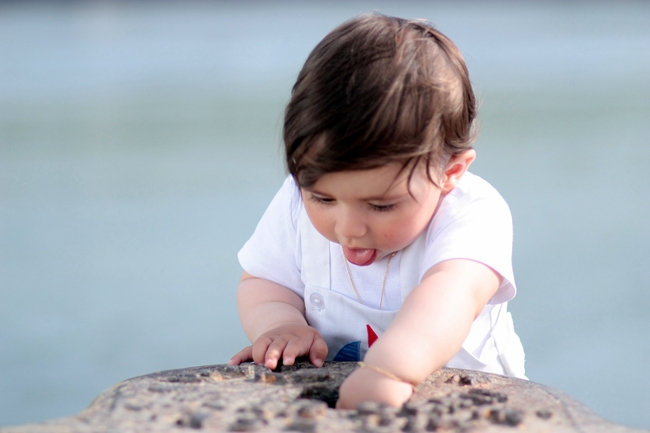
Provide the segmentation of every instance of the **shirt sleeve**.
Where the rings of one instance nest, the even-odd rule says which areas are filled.
[[[516,293],[512,264],[512,248],[513,234],[511,213],[505,201],[492,186],[480,178],[467,172],[468,180],[461,183],[445,197],[428,230],[427,241],[420,278],[434,265],[450,259],[470,259],[487,265],[503,277],[503,282],[488,304],[496,304],[506,302],[514,297]]]
[[[259,222],[253,234],[238,253],[238,259],[243,269],[248,273],[256,277],[266,279],[288,288],[302,297],[304,292],[304,286],[302,282],[300,273],[301,265],[297,239],[297,221],[300,210],[301,202],[300,191],[290,175],[275,196]]]

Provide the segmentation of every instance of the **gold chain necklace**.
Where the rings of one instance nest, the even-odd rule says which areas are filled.
[[[385,273],[382,284],[380,301],[379,305],[379,309],[382,309],[383,300],[385,292],[385,287],[388,273],[390,264],[393,258],[397,254],[394,251],[390,256],[387,262]],[[346,258],[342,248],[343,257],[346,269],[353,289],[360,303],[365,305],[361,298],[359,293],[354,282],[348,262],[347,258]]]

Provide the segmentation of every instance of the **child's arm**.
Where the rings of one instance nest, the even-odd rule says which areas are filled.
[[[460,349],[471,328],[472,323],[499,287],[502,277],[486,265],[471,260],[455,259],[437,264],[427,272],[418,286],[409,294],[393,322],[367,352],[363,361],[414,385],[419,383],[434,371],[444,366]],[[367,400],[383,402],[393,406],[400,406],[412,395],[411,385],[390,378],[369,368],[360,368],[347,378],[341,387],[337,407],[350,409],[356,408],[358,403]]]
[[[244,272],[238,287],[237,298],[239,315],[244,330],[252,344],[235,355],[227,364],[234,365],[251,360],[274,370],[280,358],[287,365],[292,365],[298,356],[308,355],[315,366],[321,367],[327,354],[327,346],[320,334],[306,323],[304,302],[300,297],[289,289],[268,280],[258,278]]]

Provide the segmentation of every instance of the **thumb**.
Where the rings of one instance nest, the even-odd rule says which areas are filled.
[[[227,364],[230,365],[238,365],[244,362],[252,360],[252,346],[248,346],[246,347],[236,354],[229,360]]]

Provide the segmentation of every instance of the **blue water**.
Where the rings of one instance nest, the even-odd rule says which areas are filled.
[[[295,76],[311,48],[334,26],[358,13],[379,10],[389,14],[430,19],[462,48],[481,101],[481,132],[474,171],[492,182],[511,205],[515,223],[514,266],[520,294],[510,305],[527,352],[529,378],[567,392],[603,416],[626,425],[650,428],[650,193],[650,131],[650,4],[638,2],[552,3],[393,2],[389,3],[219,3],[1,2],[0,7],[0,425],[19,424],[72,415],[84,409],[99,392],[124,379],[158,370],[224,362],[247,342],[236,317],[234,293],[240,270],[235,256],[285,175],[279,150],[282,112]]]

